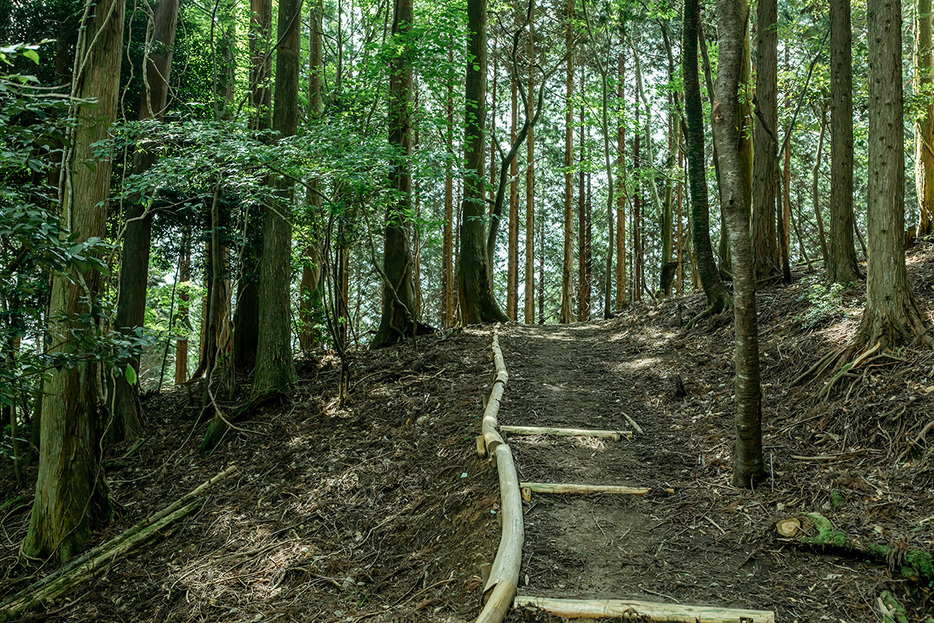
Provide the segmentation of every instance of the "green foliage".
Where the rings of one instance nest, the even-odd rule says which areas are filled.
[[[850,309],[845,305],[844,296],[845,291],[854,285],[834,283],[828,286],[822,283],[816,278],[812,278],[805,293],[797,299],[801,301],[808,301],[810,305],[804,313],[795,316],[795,321],[801,324],[802,328],[809,329],[819,328],[844,316]]]
[[[15,74],[0,75],[0,122],[6,129],[0,136],[0,361],[0,404],[11,405],[28,395],[52,369],[72,367],[89,360],[100,362],[118,374],[124,374],[123,368],[116,369],[116,363],[139,351],[152,340],[144,334],[114,335],[107,329],[108,306],[101,300],[82,300],[81,313],[51,319],[46,316],[52,274],[58,275],[74,283],[81,283],[84,274],[92,270],[107,274],[106,259],[113,246],[97,237],[80,242],[75,233],[65,230],[58,220],[56,191],[47,182],[65,139],[66,100],[44,92],[39,96],[32,87],[37,86],[35,78]],[[47,347],[49,321],[66,326],[68,348],[50,352]],[[15,45],[0,49],[0,60],[11,66],[17,54],[34,63],[36,46]]]

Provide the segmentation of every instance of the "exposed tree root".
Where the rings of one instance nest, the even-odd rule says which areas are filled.
[[[684,331],[685,334],[691,331],[700,321],[725,311],[733,305],[731,300],[725,301],[719,300],[709,305],[702,312],[689,321]]]

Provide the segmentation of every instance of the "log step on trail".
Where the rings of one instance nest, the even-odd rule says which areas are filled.
[[[498,427],[500,431],[517,435],[540,435],[563,436],[575,436],[601,438],[609,438],[615,441],[620,441],[622,437],[632,439],[632,431],[600,430],[544,427],[526,426],[503,426]]]
[[[654,621],[693,623],[775,623],[774,613],[770,611],[763,611],[669,604],[623,600],[589,600],[559,599],[524,596],[516,596],[514,603],[515,608],[532,607],[540,609],[561,617],[570,618],[624,617],[639,620],[643,618]]]
[[[597,494],[630,495],[642,496],[648,493],[651,488],[610,485],[591,485],[585,484],[522,482],[520,486],[524,500],[530,501],[532,492],[558,494]]]

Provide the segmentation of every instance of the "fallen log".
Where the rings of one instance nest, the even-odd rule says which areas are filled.
[[[807,513],[801,516],[781,520],[776,523],[776,530],[780,536],[789,538],[799,543],[812,546],[828,547],[875,560],[891,567],[892,571],[900,574],[902,578],[914,581],[934,581],[934,557],[927,551],[909,549],[875,543],[865,543],[856,536],[849,535],[835,528],[830,520],[818,513]]]
[[[223,471],[159,512],[143,520],[109,541],[90,550],[53,573],[39,580],[0,604],[0,623],[16,618],[26,611],[62,595],[79,583],[89,578],[99,569],[154,537],[163,529],[179,519],[188,515],[203,505],[204,501],[198,498],[209,487],[237,470],[233,465]]]
[[[576,436],[600,438],[609,438],[615,441],[620,441],[623,436],[630,438],[632,437],[632,431],[598,430],[543,427],[525,426],[500,426],[499,431],[519,435],[541,435],[564,436]]]
[[[624,600],[588,600],[558,599],[539,597],[517,596],[514,601],[515,608],[526,607],[537,608],[561,617],[577,618],[623,617],[638,620],[642,618],[657,622],[696,623],[775,623],[774,611],[763,611],[669,604]]]
[[[651,488],[607,485],[566,484],[555,483],[524,482],[519,484],[524,499],[529,500],[532,492],[558,494],[601,494],[624,495],[635,495],[640,496],[648,493]]]

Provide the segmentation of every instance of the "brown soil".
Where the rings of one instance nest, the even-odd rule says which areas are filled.
[[[500,423],[632,430],[625,413],[645,430],[619,442],[582,438],[510,437],[521,480],[647,486],[652,491],[642,497],[534,495],[525,507],[526,537],[519,593],[554,597],[607,598],[774,610],[779,622],[856,623],[881,620],[876,602],[883,590],[891,591],[916,623],[934,615],[934,594],[929,581],[901,577],[898,554],[886,562],[778,538],[773,524],[783,518],[819,511],[860,542],[931,552],[934,539],[934,433],[918,436],[934,416],[934,350],[904,349],[836,385],[827,400],[815,398],[829,374],[791,388],[791,382],[825,354],[844,345],[859,319],[861,287],[843,292],[843,303],[820,310],[804,298],[806,282],[760,289],[764,441],[770,477],[753,492],[729,486],[732,445],[732,329],[729,317],[711,318],[687,335],[681,326],[704,307],[701,296],[676,297],[657,305],[635,304],[614,320],[562,326],[500,328],[509,377]],[[493,375],[488,329],[467,329],[419,339],[418,344],[356,354],[351,402],[339,409],[335,394],[340,370],[332,359],[300,364],[301,380],[287,404],[268,406],[237,426],[211,456],[197,454],[202,428],[192,431],[193,402],[182,388],[148,401],[149,436],[139,453],[108,474],[121,515],[97,537],[107,539],[234,463],[240,473],[214,486],[203,510],[158,541],[114,564],[100,578],[25,620],[74,621],[472,621],[479,609],[479,563],[491,561],[500,535],[495,521],[499,505],[495,471],[476,456],[474,439]],[[42,572],[12,568],[28,515],[25,506],[0,518],[1,598]],[[916,292],[926,309],[934,309],[934,248],[924,246],[909,257]],[[14,491],[6,466],[0,473],[0,490]],[[540,614],[517,613],[513,620],[548,620]],[[688,396],[678,398],[676,378],[682,379]]]

